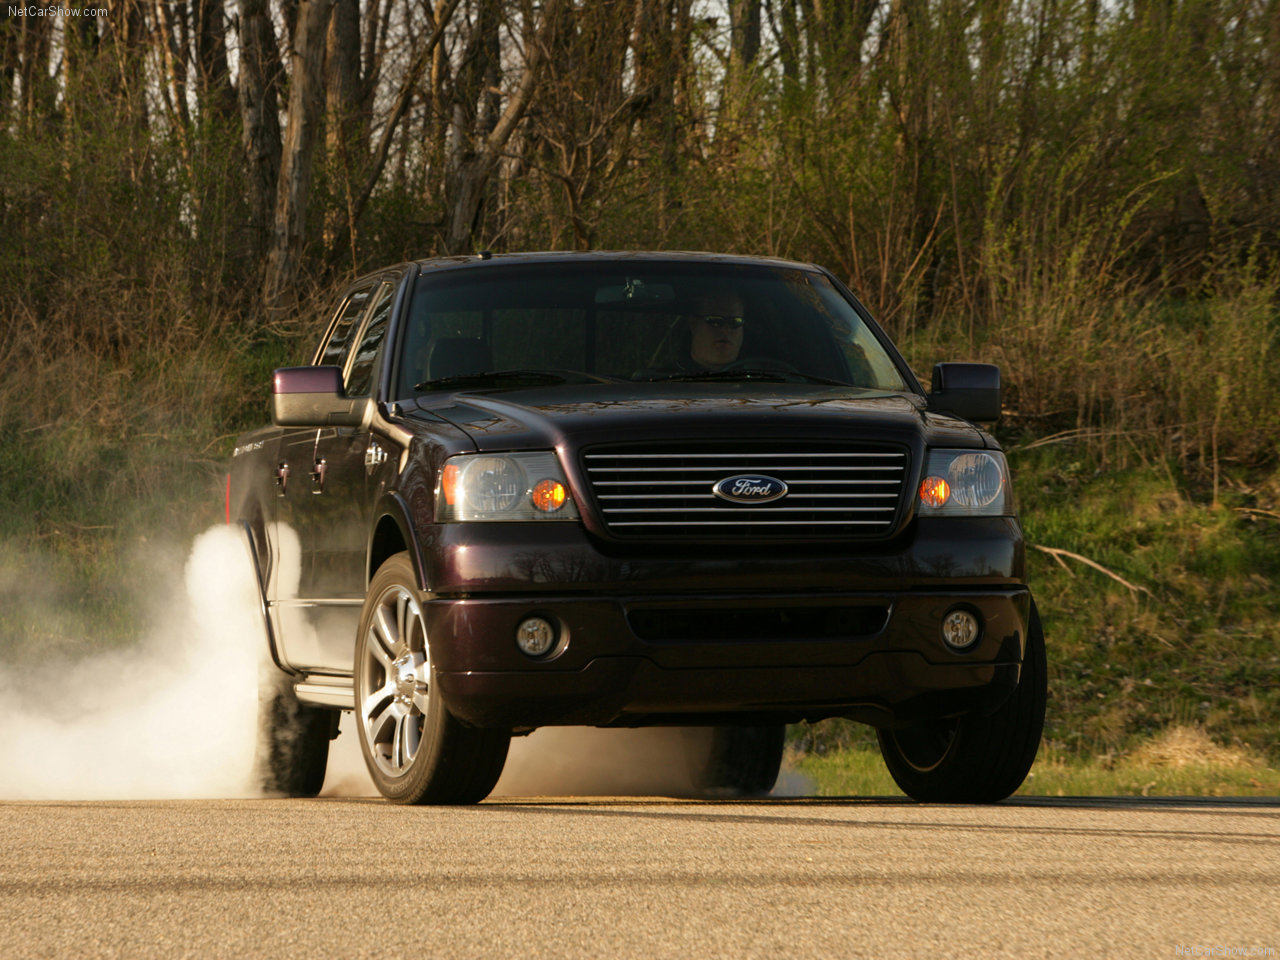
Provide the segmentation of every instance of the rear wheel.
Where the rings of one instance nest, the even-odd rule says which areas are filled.
[[[1044,636],[1038,612],[1032,603],[1028,625],[1026,649],[1019,684],[1007,701],[990,716],[967,716],[899,730],[885,729],[878,730],[880,750],[890,773],[903,792],[917,801],[952,803],[992,803],[1006,798],[1018,789],[1029,771],[1039,747],[1047,698],[1047,669]]]
[[[704,728],[689,728],[686,732],[686,755],[689,772],[694,788],[700,794],[713,797],[759,796],[767,794],[773,789],[779,773],[783,752],[786,728],[784,724],[766,724],[753,726],[723,726]]]
[[[324,784],[330,742],[337,732],[338,712],[304,705],[297,700],[289,682],[283,677],[273,677],[261,684],[259,703],[259,778],[264,792],[292,797],[315,797]]]
[[[487,796],[501,775],[510,739],[509,732],[469,727],[450,714],[435,686],[430,650],[412,564],[406,552],[388,558],[371,581],[360,621],[355,658],[355,698],[358,734],[365,762],[375,785],[386,799],[403,804],[461,804],[477,802]]]

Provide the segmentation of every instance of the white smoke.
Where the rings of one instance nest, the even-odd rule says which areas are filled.
[[[379,793],[370,776],[360,748],[353,711],[343,711],[340,720],[338,738],[331,742],[324,784],[320,795],[330,797],[378,797]]]
[[[543,727],[524,737],[513,738],[504,770],[490,797],[643,796],[689,797],[694,794],[686,756],[685,732],[677,728],[613,729],[582,727]],[[322,797],[370,797],[379,796],[362,758],[352,713],[344,711],[340,725],[341,735],[331,746]],[[784,763],[771,797],[808,796],[814,794],[814,783]]]
[[[542,727],[526,737],[513,739],[505,769],[492,794],[496,797],[527,796],[654,796],[689,797],[697,794],[690,774],[689,754],[706,748],[710,734],[706,728],[688,729],[669,727],[607,729],[583,727]],[[784,766],[771,796],[796,796],[812,794],[814,785],[802,775]]]
[[[152,621],[130,648],[75,658],[59,652],[37,669],[20,669],[0,663],[0,799],[139,799],[260,797],[255,771],[259,671],[265,666],[267,644],[249,555],[239,527],[221,526],[204,531],[193,543],[184,567],[145,585],[161,601]],[[639,729],[545,728],[513,741],[507,764],[493,796],[691,795],[683,732],[670,728]],[[342,713],[339,738],[332,743],[322,796],[377,796],[361,755],[352,713]],[[774,795],[808,792],[805,783],[784,771]],[[280,590],[296,589],[296,563],[282,556]],[[297,553],[294,540],[279,537],[281,553]],[[46,612],[50,621],[71,622],[52,609]],[[85,636],[84,648],[93,649],[96,638]]]
[[[258,669],[266,644],[247,551],[238,527],[217,527],[204,532],[193,543],[183,577],[174,569],[170,582],[148,583],[151,593],[168,598],[136,645],[126,649],[71,659],[24,671],[0,664],[0,799],[222,798],[256,795],[253,773],[256,733]],[[85,648],[93,648],[93,637],[85,637]]]
[[[530,796],[655,795],[688,796],[694,791],[685,756],[684,732],[679,728],[613,729],[574,727],[551,727],[538,729],[526,737],[513,739],[505,768],[493,796]]]

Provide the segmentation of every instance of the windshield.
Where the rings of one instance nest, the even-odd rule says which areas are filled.
[[[523,386],[566,382],[754,379],[838,384],[877,391],[900,391],[908,388],[894,360],[848,301],[820,273],[798,268],[694,262],[610,262],[500,266],[418,278],[402,343],[395,392],[402,397],[438,389]]]

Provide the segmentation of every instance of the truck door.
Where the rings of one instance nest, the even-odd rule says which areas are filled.
[[[351,669],[351,640],[354,636],[360,601],[334,592],[325,574],[323,561],[317,566],[317,548],[331,549],[331,537],[343,535],[341,530],[331,530],[331,519],[325,516],[328,463],[335,459],[336,428],[287,429],[280,441],[278,474],[282,479],[277,502],[277,564],[273,605],[277,639],[285,662],[304,671],[345,672]],[[372,301],[376,283],[369,280],[347,291],[338,307],[326,340],[316,357],[316,364],[346,367]],[[337,655],[346,621],[352,617],[349,608],[354,601],[356,606],[344,659]],[[343,428],[349,436],[353,428]]]
[[[315,514],[310,544],[315,595],[347,610],[351,629],[342,631],[335,654],[343,658],[344,669],[349,669],[359,612],[365,595],[367,550],[373,494],[372,474],[387,456],[388,441],[375,439],[368,426],[326,428],[319,434],[309,476],[311,498],[309,505]],[[347,397],[372,397],[375,383],[375,370],[390,319],[395,290],[393,283],[383,282],[375,292],[370,309],[348,359],[343,387]]]

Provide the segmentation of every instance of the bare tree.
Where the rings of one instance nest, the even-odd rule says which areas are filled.
[[[540,77],[550,30],[556,21],[563,0],[546,0],[539,24],[529,22],[525,37],[524,64],[517,86],[507,95],[506,104],[499,115],[495,100],[499,22],[493,17],[497,4],[482,0],[480,17],[464,57],[465,82],[455,85],[450,135],[452,145],[446,182],[446,227],[443,245],[446,253],[469,252],[474,228],[490,179],[504,151],[531,102]]]
[[[269,245],[262,300],[270,308],[287,307],[297,300],[294,285],[300,266],[305,237],[305,227],[314,156],[319,136],[324,100],[323,66],[326,35],[334,0],[300,0],[295,30],[289,100],[273,226]]]
[[[332,226],[329,258],[335,259],[342,251],[381,178],[394,143],[395,136],[418,91],[419,84],[428,65],[440,58],[440,44],[446,28],[461,0],[447,0],[435,10],[432,34],[419,50],[403,78],[389,114],[383,122],[382,132],[368,162],[361,187],[351,195],[344,211],[339,211]],[[402,148],[401,159],[406,160],[407,149]]]
[[[724,140],[732,141],[739,126],[750,111],[753,101],[753,83],[761,47],[761,0],[728,0],[730,31],[720,112],[722,130],[717,132],[729,134]]]
[[[596,245],[598,219],[613,187],[632,155],[628,146],[637,121],[653,106],[659,95],[659,83],[654,70],[628,68],[633,45],[641,39],[635,29],[636,16],[645,0],[603,0],[580,7],[564,7],[550,32],[540,105],[531,117],[528,139],[532,155],[525,162],[545,176],[549,193],[559,193],[576,246],[586,250]],[[554,221],[559,221],[557,204],[549,200],[547,210]],[[552,222],[553,244],[561,231],[558,222]]]
[[[240,63],[237,91],[241,114],[246,186],[249,203],[249,247],[251,254],[261,256],[266,250],[274,210],[281,160],[282,146],[278,115],[280,66],[278,48],[266,0],[239,0]]]
[[[226,19],[223,0],[195,0],[194,55],[197,79],[197,91],[202,115],[220,120],[231,120],[236,114],[236,95],[232,85],[227,56]]]

